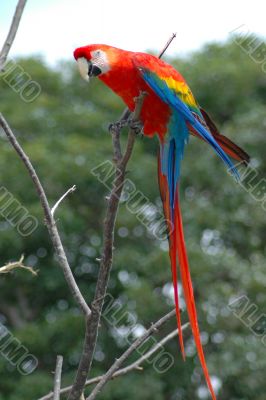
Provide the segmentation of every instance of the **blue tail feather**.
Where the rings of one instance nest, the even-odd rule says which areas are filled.
[[[187,143],[189,135],[188,129],[183,117],[178,113],[174,113],[171,118],[168,129],[168,136],[165,142],[161,143],[160,148],[161,170],[164,176],[166,176],[168,185],[170,202],[171,217],[173,218],[174,214],[174,206],[175,202],[176,190],[180,174],[180,170],[181,162],[183,158],[185,145]]]

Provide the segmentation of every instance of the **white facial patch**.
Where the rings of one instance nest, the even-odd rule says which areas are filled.
[[[82,57],[77,59],[78,68],[81,76],[84,80],[89,81],[88,68],[88,63],[86,59],[87,58]]]
[[[104,51],[100,50],[96,50],[91,53],[92,58],[91,59],[92,64],[100,68],[103,74],[109,71],[110,70],[110,66],[108,60],[107,54]]]

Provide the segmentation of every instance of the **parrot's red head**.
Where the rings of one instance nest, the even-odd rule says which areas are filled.
[[[114,67],[116,59],[118,58],[118,52],[122,50],[120,50],[110,46],[101,44],[95,44],[77,48],[74,52],[74,57],[78,64],[79,71],[83,79],[89,81],[90,77],[102,75],[108,72]]]

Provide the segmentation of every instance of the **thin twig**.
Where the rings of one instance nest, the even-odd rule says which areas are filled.
[[[153,346],[150,350],[137,360],[133,363],[123,369],[123,373],[125,374],[128,372],[133,369],[137,369],[144,361],[150,358],[153,354],[159,350],[168,342],[179,334],[179,330],[176,328],[166,336],[159,342]],[[184,324],[181,327],[182,332],[186,330],[190,324],[188,322]],[[113,378],[116,373],[111,377]]]
[[[55,204],[52,208],[51,211],[52,216],[54,217],[55,212],[58,207],[61,203],[67,196],[68,194],[73,193],[76,189],[76,185],[73,186],[64,193],[61,197]]]
[[[55,221],[51,212],[47,197],[37,174],[29,158],[20,145],[11,129],[2,114],[0,112],[0,125],[3,129],[9,141],[21,159],[29,173],[37,192],[44,212],[46,225],[59,263],[63,271],[66,280],[73,296],[82,311],[87,318],[90,316],[91,312],[77,285],[68,262],[62,243],[60,236],[57,229]]]
[[[18,28],[22,15],[27,0],[19,0],[17,4],[16,8],[10,28],[6,39],[0,53],[0,73],[4,68],[4,67],[7,57],[15,38]]]
[[[60,400],[61,379],[63,361],[63,357],[60,355],[58,355],[56,359],[56,366],[54,380],[54,385],[53,400]]]
[[[135,139],[135,133],[130,129],[126,151],[126,159],[121,155],[116,164],[116,173],[113,187],[107,205],[106,217],[104,221],[103,238],[103,253],[101,259],[96,288],[93,302],[91,306],[92,312],[91,319],[87,321],[84,344],[83,350],[77,374],[71,391],[67,400],[78,400],[82,394],[88,374],[90,370],[98,334],[98,330],[101,313],[110,273],[112,265],[114,237],[114,228],[120,199],[123,188],[127,164],[132,153]],[[133,118],[136,122],[139,118],[145,93],[141,93],[136,100],[136,106],[133,114]],[[115,147],[119,143],[119,132],[114,132],[113,143]],[[114,155],[117,154],[117,149],[114,148]]]
[[[158,58],[161,58],[164,54],[172,42],[176,37],[176,33],[173,33],[162,50],[159,55]]]
[[[154,354],[158,351],[162,349],[163,346],[179,334],[178,329],[176,329],[167,335],[157,343],[147,352],[138,359],[132,363],[125,367],[118,370],[112,375],[112,379],[122,376],[134,370],[139,371],[143,369],[139,367]],[[103,379],[104,375],[102,375],[87,380],[84,386],[88,386],[99,382]],[[52,400],[53,396],[53,393],[50,393],[38,399],[39,400]],[[60,392],[62,394],[66,394],[70,392],[72,386],[64,387]],[[188,322],[182,326],[182,332],[188,328],[189,324]]]
[[[175,315],[175,310],[173,310],[163,317],[154,324],[151,325],[149,329],[134,342],[129,347],[119,358],[117,358],[113,364],[100,381],[96,386],[91,393],[85,400],[94,400],[98,394],[106,384],[110,380],[111,380],[113,375],[120,367],[131,354],[150,336],[155,332],[159,330],[163,325],[165,323],[171,318]]]
[[[135,132],[131,129],[129,131],[127,144],[126,147],[124,155],[122,157],[121,162],[121,166],[122,168],[126,168],[126,166],[131,156],[133,149],[136,136]],[[143,105],[144,99],[147,94],[146,92],[141,92],[141,93],[139,97],[135,99],[135,110],[132,116],[132,122],[137,122],[139,119]]]
[[[33,268],[28,266],[26,266],[23,264],[24,256],[23,254],[19,260],[20,261],[11,262],[7,264],[0,268],[0,274],[3,274],[8,273],[14,270],[15,269],[24,269],[36,276],[37,275],[37,271],[33,270]]]

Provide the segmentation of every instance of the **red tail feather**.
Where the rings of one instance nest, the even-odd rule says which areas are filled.
[[[171,265],[172,273],[172,277],[174,292],[174,297],[176,310],[176,314],[177,322],[179,333],[179,341],[183,360],[185,360],[185,352],[183,338],[181,324],[181,320],[179,304],[178,291],[178,282],[177,269],[177,265],[176,261],[177,259],[177,255],[176,251],[177,249],[176,242],[176,238],[175,227],[173,231],[171,234],[173,236],[171,241],[170,248],[169,252],[170,252]]]
[[[168,227],[169,241],[169,252],[170,256],[172,273],[172,277],[174,292],[174,296],[176,312],[176,316],[179,333],[179,340],[182,356],[185,361],[185,354],[183,338],[181,326],[181,319],[179,306],[178,293],[178,287],[177,264],[177,252],[175,228],[172,224],[170,220],[169,197],[169,193],[168,189],[167,180],[165,176],[161,172],[161,166],[160,155],[158,152],[158,178],[161,198],[162,200],[166,222]]]
[[[174,221],[171,223],[169,192],[167,180],[161,171],[161,166],[160,155],[158,158],[158,178],[161,197],[163,204],[164,212],[168,227],[169,237],[169,249],[171,264],[176,312],[177,323],[179,331],[179,340],[183,359],[185,359],[185,354],[184,345],[181,327],[181,319],[179,307],[178,292],[177,255],[178,257],[182,284],[187,310],[198,355],[201,363],[205,378],[213,400],[216,400],[216,398],[211,382],[200,338],[200,332],[197,319],[197,315],[192,284],[186,250],[184,237],[182,219],[179,203],[178,186],[177,188],[174,211]]]
[[[178,192],[176,193],[175,208],[175,223],[176,243],[180,269],[182,284],[189,318],[198,354],[200,360],[207,384],[209,388],[213,400],[216,400],[216,398],[211,382],[202,346],[200,336],[200,331],[198,326],[197,315],[192,284],[189,267],[184,237],[182,220],[180,208],[179,203]]]

